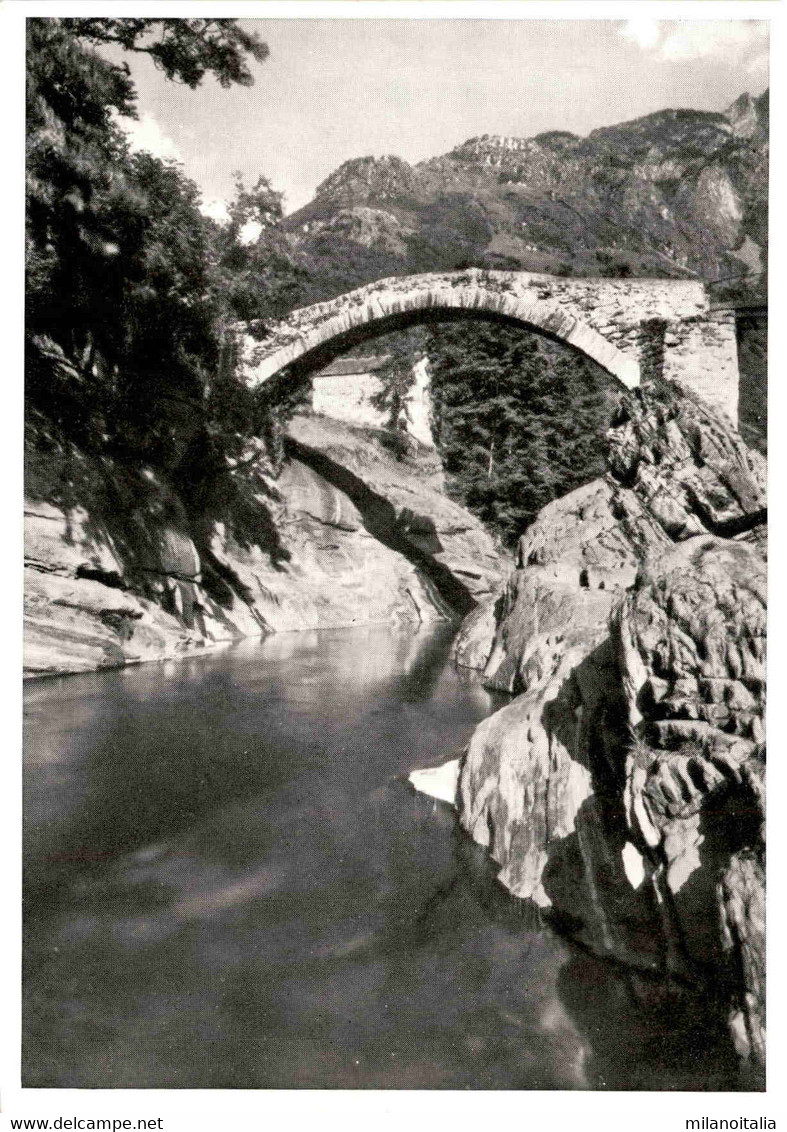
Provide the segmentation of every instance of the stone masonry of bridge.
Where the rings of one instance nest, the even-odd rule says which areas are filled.
[[[518,324],[565,344],[586,355],[630,389],[658,375],[682,383],[722,411],[737,425],[739,377],[734,313],[711,311],[704,285],[698,281],[640,279],[568,278],[539,274],[471,269],[462,271],[397,277],[377,281],[331,300],[297,310],[271,328],[261,344],[249,332],[245,339],[244,353],[250,384],[257,385],[289,366],[299,377],[313,372],[350,347],[391,330],[443,318],[484,318]]]

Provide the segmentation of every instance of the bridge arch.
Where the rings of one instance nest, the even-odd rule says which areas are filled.
[[[491,320],[516,325],[572,348],[592,360],[629,389],[640,384],[639,360],[591,325],[577,305],[561,301],[541,288],[522,287],[522,273],[473,271],[392,278],[368,285],[334,299],[295,311],[271,329],[262,345],[254,342],[250,335],[246,341],[246,357],[252,385],[256,386],[288,367],[295,378],[317,371],[346,350],[370,338],[420,323],[461,319]],[[528,280],[551,280],[549,276],[527,276]]]
[[[449,319],[489,319],[517,325],[569,346],[598,364],[629,389],[659,376],[683,384],[737,423],[739,380],[734,313],[711,310],[704,285],[700,280],[579,278],[473,269],[465,271],[395,277],[377,281],[331,300],[297,310],[271,328],[261,343],[249,331],[243,349],[250,383],[255,386],[285,369],[296,379],[317,371],[350,347],[384,333],[419,323]]]

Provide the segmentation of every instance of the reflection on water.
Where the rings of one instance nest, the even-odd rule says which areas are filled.
[[[198,660],[38,682],[26,688],[26,830],[25,1085],[65,1087],[668,1088],[622,1048],[598,1070],[597,1044],[619,1028],[631,1005],[586,992],[588,971],[552,934],[529,921],[491,882],[489,861],[459,833],[449,810],[413,793],[400,776],[453,756],[495,704],[477,682],[461,679],[448,664],[450,632],[443,628],[418,634],[373,629],[280,635]]]

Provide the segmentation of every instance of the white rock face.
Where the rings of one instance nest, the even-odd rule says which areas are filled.
[[[380,359],[375,357],[358,359],[358,371],[337,373],[326,371],[315,376],[312,385],[312,408],[314,412],[351,424],[381,428],[392,427],[389,411],[375,405],[375,399],[384,389],[383,381],[372,371],[372,367],[379,367]],[[435,447],[431,426],[432,415],[431,382],[428,358],[424,356],[412,367],[413,382],[405,396],[397,426],[429,449]],[[364,362],[370,367],[368,373],[362,369]]]
[[[622,851],[622,855],[624,870],[632,888],[637,889],[640,887],[645,878],[645,873],[644,864],[642,856],[633,844],[628,840],[624,846]]]
[[[25,558],[28,565],[34,568],[39,567],[47,573],[73,577],[80,568],[121,576],[123,568],[117,557],[113,543],[107,532],[94,522],[83,507],[74,507],[67,512],[43,500],[26,500],[24,512],[25,520]]]
[[[432,415],[431,382],[428,357],[422,357],[413,368],[414,381],[405,398],[403,409],[403,422],[406,432],[428,448],[435,448],[431,425]]]
[[[413,771],[409,776],[409,781],[417,791],[455,806],[459,774],[459,760],[455,759],[440,766]]]
[[[448,620],[491,593],[502,580],[504,562],[480,522],[443,494],[441,463],[430,450],[397,461],[375,437],[325,416],[307,415],[290,421],[289,440],[302,446],[302,458],[288,458],[275,482],[275,499],[265,472],[246,470],[248,492],[256,486],[260,512],[276,530],[275,557],[263,526],[249,528],[231,520],[210,523],[198,534],[200,552],[186,524],[163,524],[159,511],[165,488],[142,470],[152,498],[138,522],[125,514],[111,515],[99,495],[85,495],[84,506],[67,508],[30,495],[25,507],[25,672],[29,676],[81,671],[188,655],[247,637],[324,628],[375,624],[418,625]],[[310,454],[326,461],[325,476],[309,464]]]
[[[312,388],[312,408],[316,412],[347,423],[382,428],[387,424],[387,413],[373,405],[373,398],[383,390],[382,381],[372,373],[350,374],[320,374],[314,378]]]

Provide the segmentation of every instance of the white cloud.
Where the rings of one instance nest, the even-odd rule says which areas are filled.
[[[659,58],[666,61],[687,61],[699,59],[708,59],[732,63],[742,63],[754,48],[759,56],[768,39],[768,25],[763,21],[682,21],[672,25],[658,53]]]
[[[632,41],[645,50],[654,47],[657,43],[661,33],[658,21],[652,19],[636,18],[628,21],[620,32],[621,36]]]
[[[211,218],[221,224],[229,223],[230,217],[227,201],[221,198],[210,198],[202,202],[199,207],[202,214]],[[258,220],[248,220],[241,227],[238,233],[238,239],[241,244],[248,245],[256,241],[263,230],[263,226]]]
[[[748,63],[746,67],[747,73],[767,81],[769,70],[769,51],[766,49],[753,57]]]
[[[262,225],[259,221],[253,220],[248,220],[241,228],[238,234],[238,238],[241,244],[246,245],[250,244],[256,241],[263,229]]]
[[[744,72],[767,81],[768,67],[768,24],[764,21],[748,20],[660,21],[640,18],[629,20],[620,30],[620,35],[632,42],[657,61],[679,63],[705,60],[742,68]]]
[[[213,198],[203,201],[200,205],[200,212],[204,215],[211,218],[220,223],[225,223],[230,221],[229,213],[227,203],[224,199],[218,198]]]
[[[181,160],[181,155],[173,139],[166,135],[153,117],[149,114],[144,114],[140,120],[122,117],[117,119],[118,123],[127,135],[132,152],[146,151],[161,159]]]

